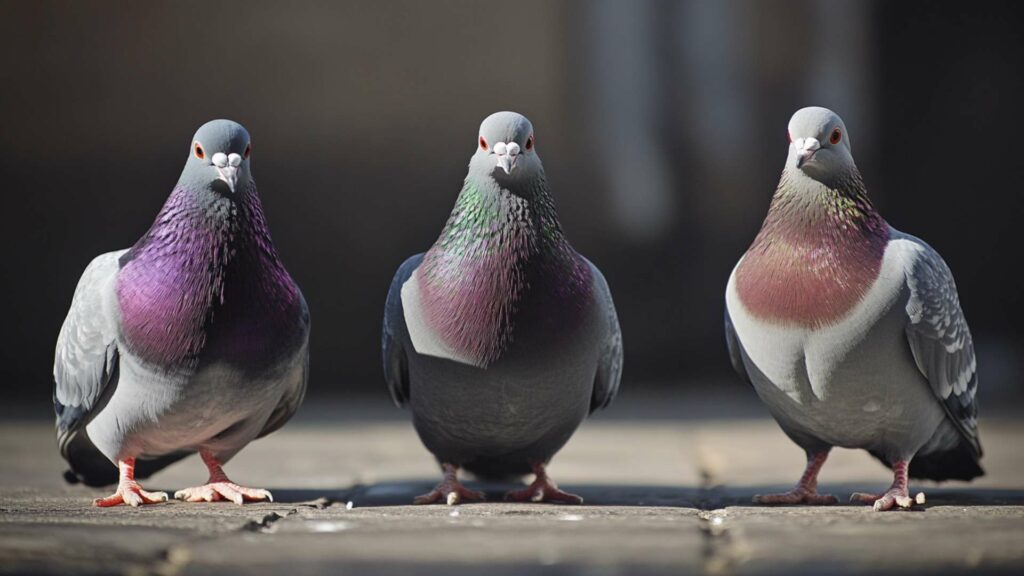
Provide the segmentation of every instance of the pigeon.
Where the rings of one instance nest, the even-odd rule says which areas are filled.
[[[850,501],[871,504],[875,510],[904,509],[925,501],[923,492],[911,499],[907,478],[970,480],[984,473],[979,464],[982,453],[977,427],[975,351],[951,271],[938,253],[922,240],[892,228],[872,205],[852,156],[849,132],[838,114],[819,106],[799,109],[789,122],[790,152],[761,231],[732,272],[726,290],[725,333],[733,366],[754,388],[784,432],[807,453],[806,470],[794,489],[786,493],[755,496],[755,502],[766,504],[833,504],[837,498],[817,493],[817,476],[832,447],[864,449],[893,470],[893,484],[882,494],[854,493]]]
[[[619,388],[623,358],[621,331],[608,284],[599,269],[572,248],[562,231],[535,142],[532,123],[518,112],[498,112],[483,120],[464,184],[442,234],[428,251],[408,258],[397,270],[387,296],[383,325],[382,350],[386,383],[396,406],[409,405],[419,438],[440,464],[444,477],[434,490],[413,500],[418,504],[445,502],[450,505],[484,499],[484,494],[464,487],[456,475],[461,467],[484,480],[512,479],[533,473],[536,478],[527,488],[507,493],[506,500],[581,504],[581,497],[560,490],[547,474],[546,465],[590,413],[611,403]]]
[[[95,506],[138,505],[167,501],[167,493],[143,491],[137,481],[196,451],[211,473],[207,484],[176,492],[175,497],[189,501],[229,501],[272,500],[270,491],[239,486],[228,479],[221,466],[252,440],[277,430],[294,414],[303,398],[307,384],[309,313],[303,296],[277,255],[250,170],[251,140],[245,128],[230,120],[214,120],[200,127],[190,143],[187,161],[179,180],[151,227],[131,248],[99,255],[84,270],[57,341],[54,365],[56,426],[60,452],[70,465],[67,480],[98,487],[118,482],[115,494],[95,500]]]

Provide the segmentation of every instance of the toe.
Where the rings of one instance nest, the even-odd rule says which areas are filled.
[[[92,504],[97,507],[110,507],[119,505],[125,502],[123,498],[120,493],[116,493],[112,495],[107,497],[95,499]]]
[[[855,503],[859,503],[872,505],[882,497],[876,494],[872,494],[857,492],[852,494],[851,495],[849,501]]]
[[[804,501],[809,504],[818,505],[833,505],[838,503],[838,499],[832,495],[810,494],[805,496]]]
[[[873,507],[873,511],[886,511],[892,509],[896,502],[895,498],[890,495],[886,495],[874,502]]]
[[[583,503],[583,498],[577,495],[558,490],[548,496],[548,501],[566,504],[579,505]]]
[[[244,502],[244,498],[241,492],[231,485],[226,483],[217,483],[212,486],[213,490],[222,497],[238,505],[242,505]]]
[[[142,498],[145,502],[150,504],[155,503],[165,502],[169,499],[167,493],[163,492],[151,492],[140,490],[139,493]]]

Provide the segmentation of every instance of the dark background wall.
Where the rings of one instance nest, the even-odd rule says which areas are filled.
[[[616,297],[627,346],[626,389],[633,393],[730,381],[721,332],[723,289],[731,268],[758,230],[786,154],[785,126],[793,111],[808,104],[827,105],[843,115],[870,193],[892,225],[925,238],[943,254],[954,271],[979,350],[983,387],[996,397],[1022,389],[1020,231],[1024,208],[1018,115],[1024,92],[1021,70],[1022,19],[1012,3],[850,2],[419,2],[112,3],[0,2],[0,159],[2,267],[5,309],[0,363],[6,397],[46,402],[50,394],[53,345],[79,275],[93,255],[129,246],[145,231],[177,179],[195,129],[210,118],[227,117],[244,123],[254,137],[254,171],[279,251],[306,294],[314,318],[312,395],[384,393],[379,368],[379,314],[395,266],[434,241],[460,188],[480,120],[493,111],[512,108],[531,117],[565,230],[577,248],[604,269]]]

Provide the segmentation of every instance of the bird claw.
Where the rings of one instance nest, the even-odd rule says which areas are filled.
[[[457,481],[444,480],[435,488],[427,493],[414,498],[414,504],[418,505],[433,504],[444,502],[449,506],[453,506],[465,502],[483,501],[487,498],[483,492],[468,489],[462,485]]]
[[[143,490],[137,483],[132,482],[127,484],[121,484],[115,493],[107,497],[94,499],[93,505],[99,507],[111,507],[123,504],[133,507],[138,507],[145,504],[153,504],[168,501],[168,494],[164,492],[151,492]]]
[[[838,503],[838,499],[834,496],[829,494],[819,494],[814,490],[799,487],[784,493],[760,495],[755,495],[752,500],[755,504],[770,505],[782,505],[797,504],[820,505],[832,505]]]
[[[505,494],[505,501],[526,502],[531,502],[538,503],[545,502],[578,505],[583,503],[583,497],[560,490],[550,479],[545,476],[540,476],[531,485],[524,489],[511,491]]]
[[[882,494],[853,493],[850,498],[851,502],[867,504],[872,505],[873,511],[884,511],[896,509],[909,510],[914,504],[923,505],[926,501],[924,493],[920,492],[911,498],[907,489],[893,488]]]
[[[179,500],[190,502],[211,502],[223,500],[227,500],[239,505],[247,501],[266,501],[273,502],[273,495],[269,490],[244,487],[229,481],[217,481],[200,486],[183,489],[175,492],[174,497]]]

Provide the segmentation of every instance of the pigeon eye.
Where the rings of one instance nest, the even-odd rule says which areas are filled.
[[[243,153],[243,157],[244,159],[248,159],[250,155],[251,151],[251,143],[248,143]]]
[[[833,145],[837,144],[841,141],[842,135],[841,129],[837,127],[832,132],[828,141]]]
[[[488,145],[484,137],[480,135],[479,140],[479,145],[481,150],[487,151],[488,149]]]
[[[205,160],[205,152],[202,146],[199,142],[195,142],[194,147],[194,153],[197,158],[201,160]]]
[[[525,145],[525,149],[528,151],[532,150],[534,145],[534,136],[531,134],[527,140],[526,144]]]

